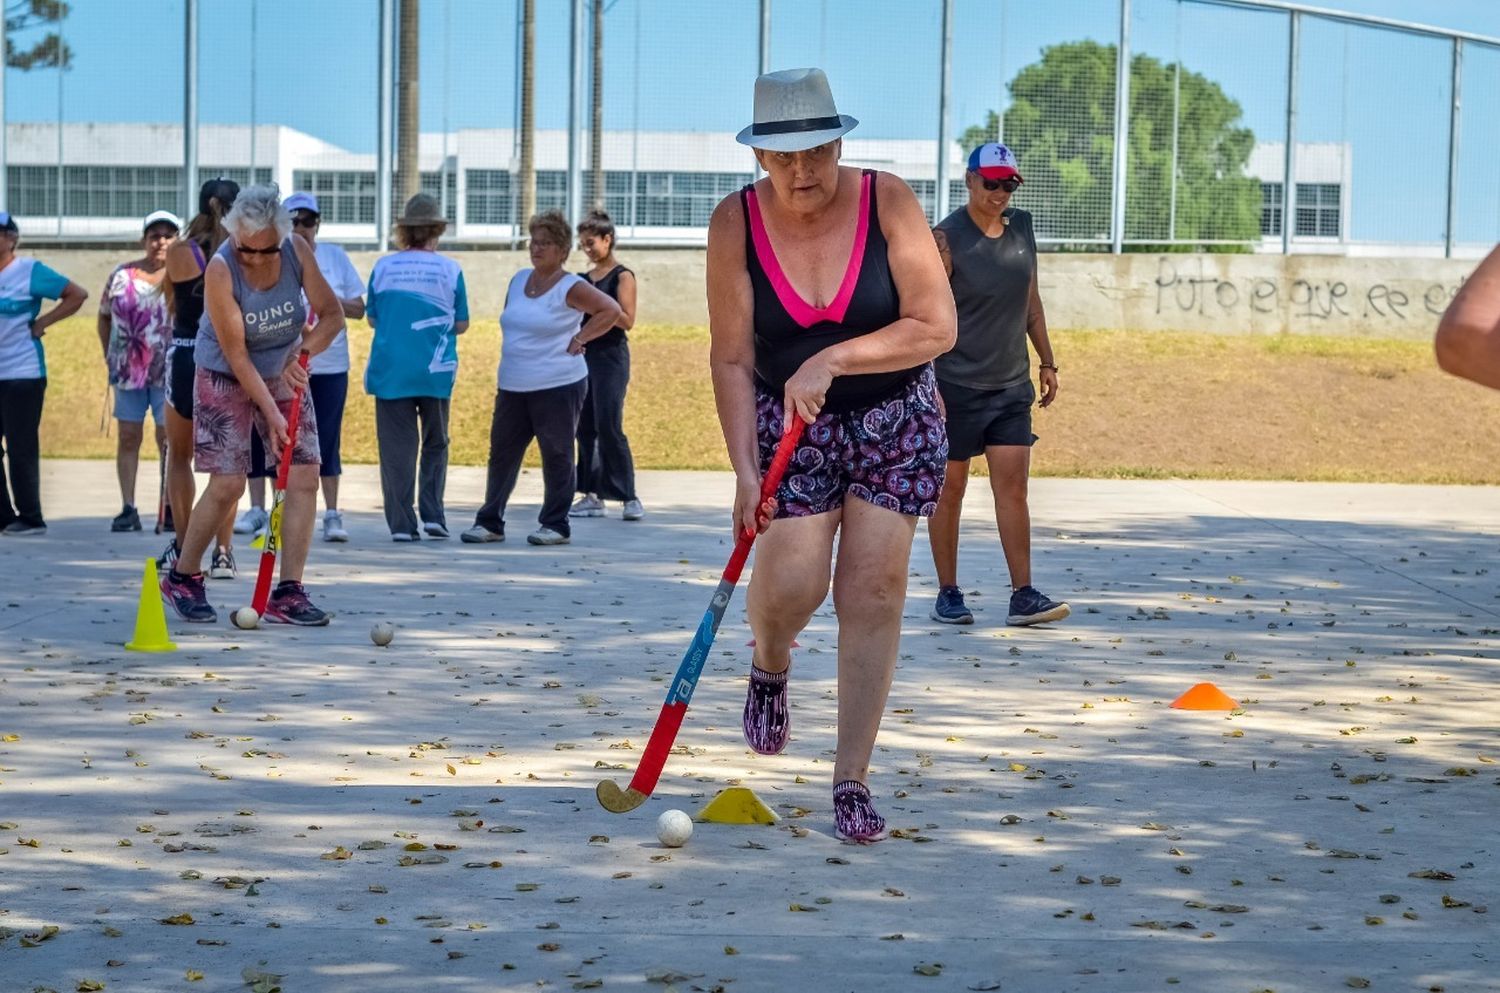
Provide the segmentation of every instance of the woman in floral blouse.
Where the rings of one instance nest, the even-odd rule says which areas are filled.
[[[152,412],[158,452],[164,458],[165,436],[164,409],[165,353],[171,339],[172,322],[163,288],[167,250],[176,239],[180,228],[177,218],[167,211],[157,211],[144,218],[142,244],[145,256],[117,267],[110,275],[101,298],[97,328],[111,384],[115,390],[114,414],[118,424],[117,471],[124,509],[112,520],[111,531],[140,531],[142,527],[135,501],[137,471],[147,408]]]

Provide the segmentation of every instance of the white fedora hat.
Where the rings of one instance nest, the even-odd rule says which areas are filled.
[[[739,132],[736,141],[751,147],[781,152],[792,152],[808,149],[837,139],[858,125],[856,118],[838,114],[826,75],[818,67],[771,72],[757,77],[754,90],[754,123]]]

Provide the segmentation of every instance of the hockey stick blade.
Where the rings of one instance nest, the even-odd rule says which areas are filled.
[[[671,683],[656,723],[629,786],[624,789],[611,780],[601,781],[596,788],[596,797],[607,811],[622,813],[639,807],[654,791],[687,710],[688,704],[756,536],[756,530],[750,529],[740,534],[718,586]],[[780,440],[775,455],[762,481],[761,504],[774,498],[805,426],[801,418],[795,417]]]

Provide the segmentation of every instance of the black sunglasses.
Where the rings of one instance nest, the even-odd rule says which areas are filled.
[[[293,225],[296,227],[304,227],[309,228],[318,226],[321,220],[320,215],[309,212],[298,212],[293,218]]]
[[[989,179],[980,177],[985,190],[992,192],[998,190],[1003,189],[1007,192],[1013,193],[1018,189],[1021,184],[1020,180],[1014,177],[1003,179]]]
[[[257,255],[268,256],[280,253],[281,249],[280,245],[264,248],[252,248],[237,244],[235,248],[238,252],[249,255]]]

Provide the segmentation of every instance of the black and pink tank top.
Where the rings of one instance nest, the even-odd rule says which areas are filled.
[[[755,361],[756,376],[765,387],[779,391],[806,360],[826,347],[882,329],[900,318],[900,300],[889,266],[887,242],[880,227],[873,170],[862,171],[860,203],[853,249],[839,290],[826,308],[815,308],[802,299],[786,277],[767,235],[753,183],[740,190],[746,221],[746,255],[753,289]],[[825,411],[839,413],[876,403],[901,390],[922,366],[907,370],[836,377],[827,393]]]

